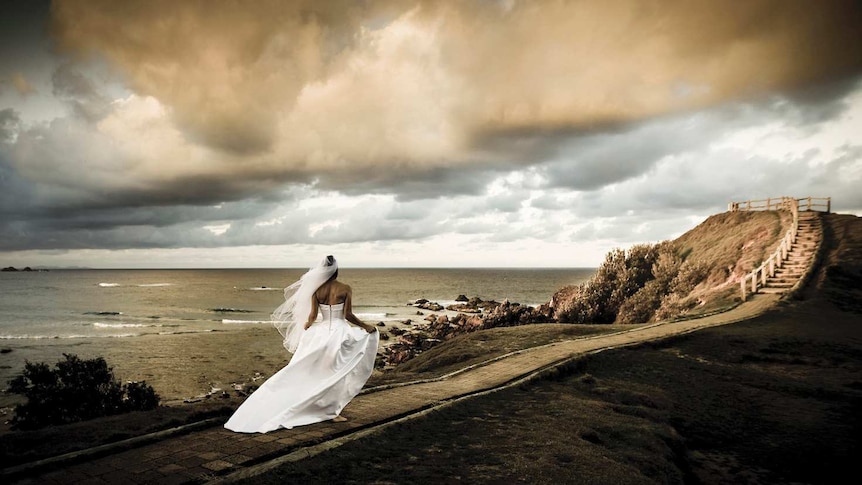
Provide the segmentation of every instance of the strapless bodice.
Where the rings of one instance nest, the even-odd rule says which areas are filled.
[[[319,306],[320,310],[323,321],[329,321],[333,319],[344,319],[344,303],[340,303],[335,305],[321,304]]]

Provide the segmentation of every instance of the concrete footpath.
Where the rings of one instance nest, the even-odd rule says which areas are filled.
[[[766,311],[778,301],[779,295],[760,294],[729,311],[697,319],[654,324],[616,333],[559,342],[518,352],[433,380],[404,385],[368,389],[354,399],[344,411],[349,421],[342,423],[325,422],[289,430],[280,430],[265,434],[238,434],[223,429],[220,422],[213,422],[210,426],[129,448],[113,451],[109,445],[96,454],[83,452],[74,460],[28,468],[24,466],[11,476],[8,469],[3,471],[5,483],[72,483],[189,484],[230,481],[255,475],[286,461],[296,461],[355,439],[369,435],[386,426],[423,415],[438,407],[521,383],[539,377],[545,372],[588,354],[637,344],[749,319]]]

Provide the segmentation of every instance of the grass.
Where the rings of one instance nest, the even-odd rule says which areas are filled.
[[[560,374],[558,378],[477,398],[291,465],[245,483],[408,483],[548,483],[835,483],[855,469],[855,458],[862,452],[858,438],[862,429],[862,380],[862,326],[857,315],[840,311],[831,306],[796,303],[744,323],[712,329],[650,345],[601,353]]]
[[[149,412],[137,412],[86,421],[34,431],[21,431],[4,433],[0,445],[0,468],[3,468],[167,429],[213,417],[228,417],[239,404],[240,398],[232,397],[228,399],[212,398],[201,403],[165,406]],[[511,352],[562,340],[632,328],[631,326],[602,326],[586,325],[542,324],[517,327],[498,328],[457,337],[446,344],[434,348],[399,367],[377,375],[368,382],[367,386],[372,386],[432,378]]]
[[[854,306],[835,306],[847,297],[860,299],[858,282],[862,235],[857,217],[828,216],[823,269],[811,282],[817,288],[802,295],[810,300],[793,302],[749,322],[708,330],[655,345],[601,353],[550,380],[470,400],[435,413],[256,478],[253,483],[273,483],[291,479],[311,483],[335,482],[358,483],[418,482],[641,483],[835,482],[854,465],[852,458],[861,454],[858,437],[862,431],[862,324]],[[237,401],[228,400],[108,418],[27,433],[4,435],[1,446],[3,467],[210,417],[229,415]],[[606,333],[633,326],[556,324],[498,328],[457,337],[368,382],[373,385],[434,377],[516,350],[597,333]],[[707,237],[690,239],[692,253],[710,248]],[[745,250],[752,266],[759,257],[750,245]],[[763,241],[775,235],[783,232],[774,225]],[[731,244],[715,254],[733,250]]]
[[[0,443],[0,468],[5,468],[88,448],[118,441],[215,417],[228,417],[238,405],[238,399],[214,399],[193,405],[175,406],[163,406],[151,411],[140,411],[29,431],[13,431],[3,434]]]
[[[405,483],[748,483],[841,483],[855,472],[857,458],[862,450],[862,311],[836,305],[833,293],[847,294],[859,291],[845,275],[828,269],[837,265],[857,276],[855,262],[862,261],[862,227],[859,218],[827,217],[824,265],[801,301],[785,301],[768,313],[748,321],[710,329],[653,344],[604,352],[582,360],[553,379],[472,399],[305,460],[281,467],[245,483]]]
[[[696,287],[688,298],[698,299],[701,303],[686,314],[693,315],[707,313],[716,309],[729,306],[739,301],[738,286],[738,279],[758,266],[774,251],[792,222],[790,214],[785,211],[743,212],[724,212],[712,216],[675,240],[681,254],[686,258],[694,262],[702,262],[708,265],[710,271],[705,281]]]

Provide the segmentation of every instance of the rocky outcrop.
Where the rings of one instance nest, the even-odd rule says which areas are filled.
[[[481,313],[492,309],[500,305],[500,303],[493,300],[485,301],[478,297],[473,297],[469,299],[460,294],[456,302],[461,302],[446,307],[447,310],[468,313]]]
[[[425,317],[425,322],[414,322],[411,330],[393,328],[388,331],[399,340],[385,347],[378,365],[389,366],[400,364],[431,348],[440,342],[451,339],[457,336],[483,329],[547,322],[551,321],[548,304],[538,308],[522,305],[518,303],[487,301],[475,297],[462,304],[450,306],[448,309],[464,307],[465,311],[452,316],[445,314],[431,314]]]
[[[423,309],[431,311],[441,311],[445,308],[437,302],[432,302],[425,299],[420,299],[412,304],[418,308]]]

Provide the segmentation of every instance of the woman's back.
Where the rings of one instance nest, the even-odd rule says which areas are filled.
[[[343,303],[347,300],[351,290],[350,286],[335,280],[333,280],[322,285],[316,292],[314,296],[318,304],[329,305],[334,305]]]

